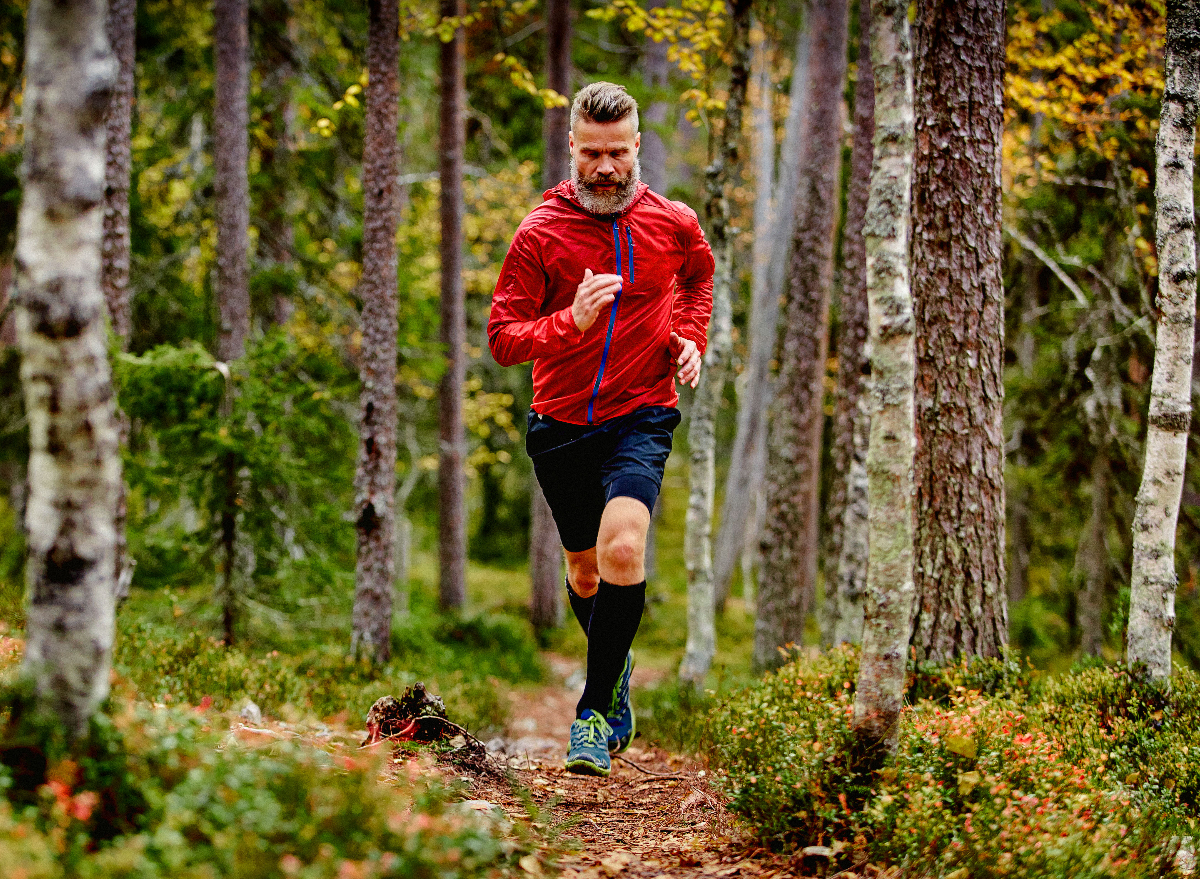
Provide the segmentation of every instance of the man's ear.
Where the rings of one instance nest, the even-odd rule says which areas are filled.
[[[573,150],[574,146],[573,131],[569,129],[568,134],[568,141],[569,149]]]
[[[635,134],[635,140],[634,144],[635,152],[640,151],[640,131]]]

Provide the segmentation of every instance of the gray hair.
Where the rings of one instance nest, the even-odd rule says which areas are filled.
[[[626,90],[624,86],[602,81],[590,84],[577,93],[572,104],[570,115],[570,126],[573,131],[580,119],[602,124],[630,120],[634,131],[637,132],[639,123],[637,102]]]

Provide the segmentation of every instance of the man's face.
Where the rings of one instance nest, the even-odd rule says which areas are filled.
[[[619,212],[627,207],[633,196],[640,178],[638,151],[640,147],[640,134],[633,130],[631,119],[608,123],[598,123],[580,119],[569,135],[572,164],[572,178],[581,204],[589,211],[602,214]]]

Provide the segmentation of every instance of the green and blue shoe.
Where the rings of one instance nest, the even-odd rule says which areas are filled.
[[[573,722],[570,731],[570,745],[565,764],[566,770],[574,773],[607,777],[611,770],[611,760],[608,748],[612,730],[605,718],[591,709],[584,709],[583,716]]]
[[[622,672],[614,688],[611,702],[606,719],[611,729],[607,743],[609,752],[614,754],[624,752],[631,744],[636,732],[636,722],[630,694],[630,683],[634,662],[631,650],[627,655]]]

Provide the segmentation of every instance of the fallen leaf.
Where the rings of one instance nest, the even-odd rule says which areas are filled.
[[[615,876],[624,870],[634,861],[634,857],[631,853],[618,851],[611,854],[600,861],[600,866],[608,876]]]
[[[540,875],[541,871],[541,866],[537,856],[533,854],[529,854],[521,857],[519,860],[520,867],[526,872],[532,875]]]

